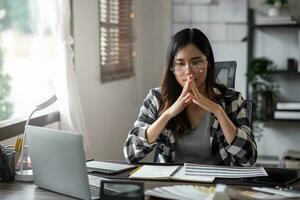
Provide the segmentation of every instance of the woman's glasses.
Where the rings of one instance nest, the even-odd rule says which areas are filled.
[[[194,61],[190,63],[189,62],[187,66],[186,63],[182,62],[183,63],[174,63],[170,70],[174,72],[179,72],[177,73],[184,72],[189,68],[187,67],[191,67],[193,70],[197,70],[198,71],[204,69],[205,66],[207,62],[207,60],[201,60],[197,61]]]

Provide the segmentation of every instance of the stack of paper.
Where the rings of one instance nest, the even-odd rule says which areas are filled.
[[[219,184],[215,187],[208,187],[192,185],[182,185],[170,186],[158,187],[151,190],[148,190],[144,193],[147,195],[161,198],[179,200],[185,199],[186,200],[229,200],[229,197],[226,191],[227,186],[223,185],[219,185]]]
[[[221,166],[203,165],[187,163],[185,163],[184,166],[185,171],[185,175],[190,176],[210,176],[218,178],[243,178],[250,177],[269,176],[263,167],[233,167]]]

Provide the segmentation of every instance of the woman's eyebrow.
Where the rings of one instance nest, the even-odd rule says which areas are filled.
[[[189,60],[192,60],[205,59],[203,57],[199,56],[195,57],[194,57]],[[185,59],[180,58],[176,58],[178,59],[175,59],[175,61],[185,61]]]
[[[178,58],[176,59],[174,60],[176,61],[186,61],[184,59]]]
[[[193,60],[203,59],[205,58],[198,56],[200,57],[194,57],[190,59]]]

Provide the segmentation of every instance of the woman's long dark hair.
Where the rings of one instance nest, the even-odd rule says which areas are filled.
[[[208,98],[216,102],[217,102],[221,95],[217,95],[214,90],[214,87],[218,87],[223,95],[226,91],[226,87],[217,84],[215,80],[215,64],[214,57],[211,45],[207,37],[200,30],[193,28],[195,29],[184,29],[178,32],[173,36],[168,48],[167,57],[167,66],[165,70],[161,86],[162,88],[162,106],[160,110],[161,113],[168,109],[178,98],[182,91],[182,87],[177,81],[174,74],[170,69],[172,68],[176,54],[183,48],[188,44],[192,44],[196,46],[207,58],[208,64],[207,72],[207,76],[205,81],[206,85],[205,91],[208,96]],[[183,111],[173,118],[167,123],[166,128],[170,130],[174,133],[176,137],[181,136],[187,130],[191,128],[190,122],[189,122],[186,109],[183,110]]]

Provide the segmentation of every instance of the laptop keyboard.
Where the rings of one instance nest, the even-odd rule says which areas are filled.
[[[100,197],[100,181],[103,180],[108,180],[108,179],[96,176],[90,175],[88,175],[89,185],[90,190],[91,194],[91,198],[94,199],[99,199]]]
[[[99,193],[100,195],[100,188],[96,186],[90,185],[89,186],[91,194],[91,198],[94,199],[99,199],[100,197]]]

